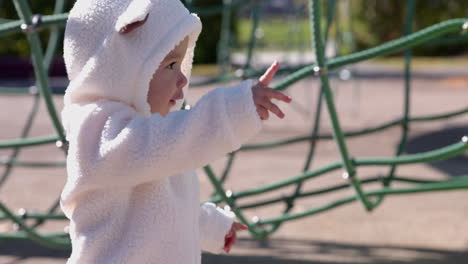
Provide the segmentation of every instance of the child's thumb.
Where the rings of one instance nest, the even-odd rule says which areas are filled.
[[[234,228],[237,229],[247,230],[249,228],[245,225],[237,222],[236,221],[233,225]]]

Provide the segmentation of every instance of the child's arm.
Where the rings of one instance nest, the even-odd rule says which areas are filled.
[[[200,220],[200,235],[202,250],[214,253],[229,252],[236,239],[235,228],[244,226],[233,221],[235,217],[233,213],[224,210],[211,203],[206,203],[201,206],[199,222]],[[283,118],[284,114],[278,106],[271,102],[272,97],[273,98],[287,102],[291,102],[291,98],[278,91],[276,91],[268,87],[271,81],[279,67],[279,63],[275,62],[266,72],[252,88],[253,100],[259,117],[263,120],[267,120],[269,117],[269,111],[277,115],[278,117]]]
[[[64,119],[71,120],[67,134],[70,144],[68,159],[69,177],[75,178],[70,181],[84,190],[102,187],[123,186],[127,187],[149,181],[157,180],[179,173],[201,167],[229,152],[235,150],[261,129],[261,122],[252,99],[252,81],[244,81],[238,85],[227,88],[218,88],[205,95],[192,110],[171,112],[165,118],[155,114],[148,118],[142,117],[124,103],[103,101],[71,109],[69,113],[64,110]]]
[[[235,216],[232,212],[224,210],[211,203],[204,203],[200,209],[199,225],[200,227],[200,242],[202,250],[217,254],[221,253],[224,250],[227,254],[235,243],[237,238],[236,233],[237,229],[247,230],[247,226],[236,222],[234,222]]]
[[[200,238],[201,250],[213,253],[218,254],[222,252],[225,240],[225,237],[228,233],[234,221],[235,216],[233,212],[227,211],[222,209],[218,207],[212,203],[204,203],[200,208],[199,227],[200,225]]]
[[[65,125],[70,143],[67,163],[70,186],[65,186],[71,191],[85,191],[97,188],[126,187],[137,185],[149,181],[159,180],[172,175],[201,167],[229,152],[234,151],[261,129],[260,115],[264,119],[261,108],[274,112],[276,107],[270,100],[276,98],[288,102],[287,96],[266,87],[277,69],[277,64],[272,66],[255,86],[250,79],[235,86],[216,89],[207,94],[189,111],[175,111],[164,117],[155,114],[148,118],[139,115],[131,108],[121,102],[101,101],[83,106],[73,105],[64,111],[63,116],[64,121],[74,120]]]

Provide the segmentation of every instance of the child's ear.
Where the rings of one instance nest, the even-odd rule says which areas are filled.
[[[121,34],[126,34],[143,25],[147,21],[150,11],[152,7],[152,4],[150,0],[133,0],[127,8],[119,17],[115,25],[115,30]]]

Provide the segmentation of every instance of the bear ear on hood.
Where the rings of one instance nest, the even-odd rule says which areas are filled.
[[[141,21],[137,21],[130,24],[124,26],[117,31],[121,34],[126,34],[132,31],[140,26],[142,26],[146,21],[149,15],[148,13],[145,18]]]
[[[115,30],[121,34],[126,34],[143,25],[146,21],[149,15],[149,13],[152,7],[152,3],[151,0],[133,0],[122,14],[119,16],[115,25]]]

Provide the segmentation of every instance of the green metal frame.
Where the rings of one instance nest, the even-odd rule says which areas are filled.
[[[448,159],[466,152],[468,148],[468,137],[464,137],[460,142],[432,151],[411,155],[402,155],[406,145],[410,123],[431,121],[449,118],[468,113],[468,108],[438,115],[415,117],[410,116],[411,48],[431,41],[448,42],[466,40],[466,34],[454,39],[443,38],[449,32],[463,32],[462,27],[468,23],[468,18],[451,19],[434,25],[414,33],[411,32],[415,4],[414,0],[407,1],[407,15],[405,29],[405,36],[370,49],[329,59],[324,57],[324,45],[328,38],[328,31],[334,20],[335,0],[327,1],[325,32],[322,32],[321,15],[321,2],[317,0],[310,0],[310,25],[314,51],[317,59],[316,63],[292,68],[282,69],[279,74],[288,74],[271,88],[283,90],[302,79],[313,76],[320,79],[321,87],[317,96],[317,109],[314,119],[314,126],[310,135],[300,137],[244,146],[237,151],[229,154],[225,168],[219,178],[209,165],[203,168],[216,191],[210,201],[229,205],[240,221],[248,225],[250,233],[257,238],[264,238],[274,232],[286,221],[300,218],[323,212],[354,201],[360,201],[366,210],[374,210],[387,195],[468,189],[468,175],[445,181],[436,181],[396,176],[396,166]],[[57,0],[53,15],[43,16],[40,25],[33,25],[33,16],[26,0],[13,0],[20,20],[10,20],[0,19],[0,37],[23,32],[26,36],[31,49],[31,54],[35,73],[37,92],[28,88],[0,87],[0,93],[30,93],[33,98],[33,105],[19,139],[0,141],[0,148],[13,150],[12,154],[0,162],[6,168],[0,177],[0,187],[6,182],[14,167],[26,167],[45,168],[66,166],[64,161],[50,162],[18,161],[17,157],[22,148],[54,143],[66,153],[67,147],[64,132],[57,115],[48,81],[48,73],[50,65],[68,15],[64,10],[65,0]],[[329,72],[336,69],[365,60],[393,53],[405,50],[405,93],[403,114],[401,118],[375,127],[366,128],[356,131],[342,131],[329,82]],[[252,56],[256,45],[255,34],[260,22],[261,0],[245,2],[245,1],[224,1],[224,5],[199,10],[191,5],[191,1],[187,1],[188,8],[201,15],[223,14],[223,29],[219,51],[219,64],[224,67],[221,76],[196,84],[200,85],[260,76],[265,69],[253,69],[251,65]],[[309,151],[301,174],[284,181],[272,183],[262,187],[236,192],[224,188],[223,183],[227,178],[237,156],[242,152],[302,143],[309,143]],[[46,213],[35,214],[24,211],[15,214],[0,201],[0,221],[10,221],[18,227],[17,232],[0,234],[0,240],[17,239],[30,239],[50,247],[59,248],[70,248],[70,241],[67,233],[41,234],[35,229],[46,221],[55,220],[66,220],[65,216],[57,211],[59,203],[58,198]],[[232,10],[246,4],[252,5],[254,21],[245,64],[241,75],[234,73],[228,73],[229,66],[226,60],[229,49],[229,27]],[[394,157],[376,158],[353,158],[347,149],[346,138],[366,135],[384,130],[395,126],[401,126],[402,135]],[[353,188],[355,195],[336,200],[330,203],[298,213],[291,213],[295,200],[349,188]],[[318,169],[310,170],[317,140],[332,140],[337,143],[341,160]],[[45,102],[46,107],[56,134],[51,136],[30,138],[29,133],[41,101]],[[304,182],[337,170],[343,170],[345,178],[349,180],[348,184],[342,184],[307,192],[301,190]],[[284,203],[285,207],[282,216],[266,219],[256,218],[249,222],[242,210],[275,203]],[[241,203],[240,199],[267,192],[271,192],[289,186],[295,186],[295,190],[291,195],[250,203]],[[365,166],[389,166],[388,176],[359,179],[356,169]],[[332,120],[333,135],[320,133],[320,114],[324,103]],[[38,30],[50,29],[51,33],[47,48],[44,53],[39,41]],[[382,188],[366,192],[362,187],[380,181]],[[408,187],[391,187],[391,182],[403,182],[414,185]],[[26,224],[27,219],[34,220],[34,224]]]

